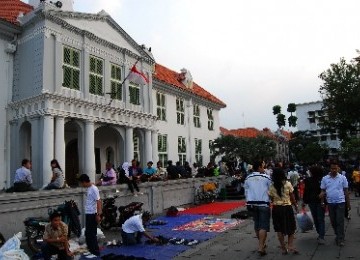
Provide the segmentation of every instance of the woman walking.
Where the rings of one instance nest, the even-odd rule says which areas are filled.
[[[273,184],[271,186],[269,190],[269,194],[272,200],[273,205],[272,212],[272,216],[274,229],[277,233],[278,239],[280,243],[282,254],[288,254],[288,252],[295,254],[299,254],[299,252],[294,246],[294,236],[296,228],[296,225],[294,213],[292,206],[293,204],[297,213],[298,209],[293,192],[293,188],[291,184],[287,180],[284,170],[280,168],[275,168],[272,175]],[[285,238],[287,235],[287,247],[286,245]]]
[[[305,185],[303,201],[305,207],[305,204],[308,204],[313,218],[316,230],[318,234],[317,240],[319,245],[323,245],[325,243],[324,239],[325,231],[325,205],[321,203],[319,196],[321,192],[320,186],[322,178],[324,175],[322,168],[318,166],[314,166],[309,169],[310,177],[305,179]]]

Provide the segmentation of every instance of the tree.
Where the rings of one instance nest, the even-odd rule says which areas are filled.
[[[356,138],[354,137],[343,141],[342,143],[340,152],[343,157],[347,159],[358,160],[360,159],[360,138]]]
[[[231,135],[222,136],[214,140],[211,148],[215,151],[214,152],[213,157],[220,155],[224,156],[225,160],[233,161],[236,158],[240,158],[247,162],[251,162],[262,159],[267,160],[273,158],[276,154],[276,144],[274,140],[268,137],[264,136],[259,136],[255,138],[236,137]]]
[[[312,136],[311,134],[303,131],[298,131],[293,134],[293,138],[289,142],[289,149],[292,162],[293,161],[301,161],[307,164],[310,164],[318,162],[322,160],[328,152],[328,148],[319,144],[317,138]]]
[[[344,58],[341,58],[339,63],[330,65],[330,68],[320,74],[319,77],[323,82],[319,90],[323,100],[323,110],[326,111],[327,116],[323,119],[322,126],[324,129],[331,130],[338,130],[339,138],[343,140],[348,138],[350,132],[359,131],[360,115],[360,68],[359,64],[352,60],[349,64]]]
[[[276,121],[279,128],[279,129],[285,126],[286,124],[286,117],[285,115],[281,113],[281,107],[280,105],[277,105],[273,106],[273,114],[276,115]],[[287,112],[291,113],[290,114],[290,116],[288,118],[288,123],[289,127],[296,127],[297,123],[297,117],[292,114],[292,113],[296,112],[296,107],[295,103],[289,103],[288,105]]]

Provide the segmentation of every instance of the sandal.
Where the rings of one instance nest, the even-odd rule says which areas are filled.
[[[289,249],[290,252],[295,255],[299,255],[300,253],[297,249],[293,248]]]
[[[258,251],[258,252],[260,256],[264,256],[267,255],[267,252],[264,250],[260,251]]]
[[[288,253],[288,249],[284,246],[280,246],[280,247],[282,251],[282,255],[287,255]]]

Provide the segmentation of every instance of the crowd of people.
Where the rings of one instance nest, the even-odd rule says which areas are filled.
[[[273,167],[269,167],[263,162],[255,162],[250,170],[244,179],[244,186],[248,210],[252,212],[254,221],[254,228],[258,242],[258,251],[261,256],[266,255],[266,244],[267,234],[270,230],[270,221],[272,217],[273,229],[277,234],[282,254],[299,254],[294,242],[294,236],[296,229],[295,213],[299,213],[299,205],[304,208],[308,205],[313,217],[315,227],[318,235],[317,240],[319,245],[325,244],[325,211],[328,210],[331,224],[335,234],[335,243],[339,246],[344,246],[345,241],[344,224],[345,218],[351,219],[348,212],[351,208],[349,197],[349,182],[347,177],[351,176],[351,183],[355,183],[354,188],[356,189],[355,194],[360,195],[357,186],[359,174],[357,166],[350,176],[342,170],[338,162],[332,161],[325,167],[318,165],[313,165],[304,171],[299,173],[294,165],[289,165],[286,167],[279,163]]]
[[[253,214],[254,228],[258,242],[258,251],[261,256],[267,255],[266,246],[267,234],[270,230],[270,220],[272,219],[273,228],[277,235],[282,254],[300,254],[295,245],[294,236],[296,229],[295,213],[299,213],[299,202],[303,208],[308,205],[312,215],[318,236],[317,240],[319,245],[325,244],[325,210],[328,209],[331,224],[336,237],[335,241],[338,246],[344,246],[345,237],[344,230],[344,218],[350,218],[348,213],[351,208],[349,197],[349,189],[353,190],[356,196],[360,196],[360,174],[359,167],[354,167],[350,172],[334,160],[325,167],[321,165],[313,165],[306,168],[293,165],[295,164],[284,165],[280,163],[274,164],[257,161],[251,165],[242,163],[240,167],[235,168],[232,164],[219,163],[219,166],[210,163],[205,167],[200,168],[195,164],[191,167],[188,162],[182,166],[178,161],[175,165],[169,160],[166,169],[159,161],[155,168],[152,161],[147,162],[147,167],[141,168],[138,160],[132,160],[131,163],[125,162],[120,166],[116,168],[110,162],[106,163],[105,172],[98,181],[92,183],[88,175],[82,174],[79,178],[80,186],[87,188],[85,211],[86,243],[91,254],[99,256],[99,249],[96,238],[97,224],[101,221],[102,207],[98,186],[105,186],[126,183],[130,191],[136,196],[141,193],[139,189],[138,183],[143,182],[169,180],[173,179],[225,175],[231,175],[244,190],[248,209]],[[43,252],[45,256],[55,253],[62,255],[66,260],[72,256],[66,245],[67,241],[63,234],[67,232],[65,223],[61,222],[60,217],[55,213],[50,216],[50,222],[45,230]],[[145,212],[141,215],[132,217],[123,224],[121,236],[125,244],[132,244],[137,243],[142,235],[156,242],[156,238],[147,232],[144,227],[151,217],[150,212]],[[15,192],[36,190],[32,187],[31,166],[31,160],[24,159],[20,168],[16,170],[13,188]],[[50,162],[51,170],[51,181],[42,189],[60,189],[66,186],[64,174],[56,158]]]

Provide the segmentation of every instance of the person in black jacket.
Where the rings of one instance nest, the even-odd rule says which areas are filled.
[[[303,198],[304,206],[308,203],[313,218],[316,230],[318,234],[317,240],[320,245],[325,243],[324,239],[325,231],[325,205],[322,204],[319,195],[321,192],[320,184],[324,173],[321,167],[317,166],[312,166],[309,170],[311,177],[305,179],[305,185]]]

